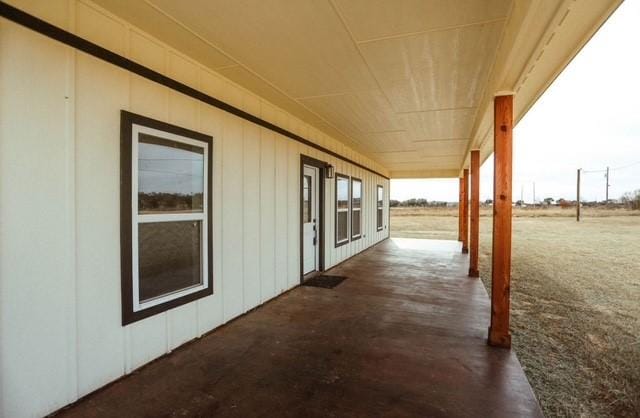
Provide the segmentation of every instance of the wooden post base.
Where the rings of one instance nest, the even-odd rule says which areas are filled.
[[[501,348],[510,349],[511,347],[511,334],[508,332],[506,333],[502,331],[495,331],[489,326],[488,345]]]
[[[478,270],[470,269],[469,270],[468,276],[474,278],[479,278],[479,272]]]

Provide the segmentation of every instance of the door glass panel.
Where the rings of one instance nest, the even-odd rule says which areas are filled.
[[[202,221],[178,221],[176,222],[160,222],[142,223],[138,225],[139,241],[139,296],[141,302],[202,284],[201,263],[201,233]]]
[[[204,165],[204,149],[179,142],[140,133],[138,143],[138,210],[140,214],[159,213],[190,213],[203,211]]]
[[[310,223],[312,220],[312,212],[311,208],[312,200],[311,194],[312,192],[311,187],[312,181],[312,177],[308,175],[304,175],[303,180],[303,223]]]

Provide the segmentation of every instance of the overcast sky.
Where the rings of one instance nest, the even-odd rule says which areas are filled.
[[[186,150],[157,144],[145,143],[140,141],[138,151],[138,182],[139,192],[146,193],[170,193],[188,195],[203,193],[203,183],[204,155]]]
[[[626,0],[569,65],[516,127],[514,131],[514,200],[519,200],[522,193],[526,202],[532,201],[534,181],[537,201],[546,197],[575,199],[576,187],[576,168],[582,168],[586,171],[604,170],[608,165],[612,170],[610,176],[610,198],[617,198],[625,192],[640,189],[640,0]],[[433,180],[392,180],[391,199],[426,198],[430,200],[458,201],[458,183],[457,179]],[[603,200],[605,196],[605,184],[604,172],[584,173],[582,185],[583,200]],[[493,160],[492,155],[481,168],[481,200],[492,198]]]

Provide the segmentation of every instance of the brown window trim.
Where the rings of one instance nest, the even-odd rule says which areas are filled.
[[[363,203],[363,190],[364,190],[361,178],[351,177],[350,188],[350,202],[349,206],[350,218],[350,239],[352,242],[361,239],[363,235],[362,231]],[[359,235],[355,236],[353,234],[353,182],[360,182],[360,202],[359,231]]]
[[[376,188],[376,228],[377,232],[382,231],[384,228],[384,186],[378,184]],[[383,190],[383,194],[382,205],[381,207],[378,206],[380,201],[379,199],[378,201],[379,191],[381,189]],[[377,223],[378,218],[377,214],[377,211],[382,208],[383,213],[381,217],[380,216],[381,223],[379,226]]]
[[[213,294],[213,219],[212,212],[213,204],[212,200],[213,192],[212,188],[213,180],[213,138],[207,135],[122,110],[121,114],[120,149],[120,198],[121,272],[122,324],[124,326],[173,308]],[[207,207],[208,226],[207,230],[208,260],[208,288],[135,312],[133,308],[132,235],[132,128],[133,124],[144,126],[191,138],[208,144],[208,190]]]
[[[334,190],[335,198],[335,223],[334,227],[335,231],[335,248],[337,248],[347,244],[351,241],[349,240],[350,230],[350,199],[349,197],[351,192],[350,187],[350,177],[346,175],[337,173],[335,175],[335,192]],[[337,188],[339,178],[346,179],[348,187],[347,198],[347,202],[349,206],[347,210],[347,237],[343,242],[338,242],[338,186]]]

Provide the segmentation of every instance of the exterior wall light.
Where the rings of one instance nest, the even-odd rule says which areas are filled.
[[[332,165],[328,164],[325,166],[326,172],[326,178],[330,179],[333,178],[334,178],[335,173],[335,169]]]

